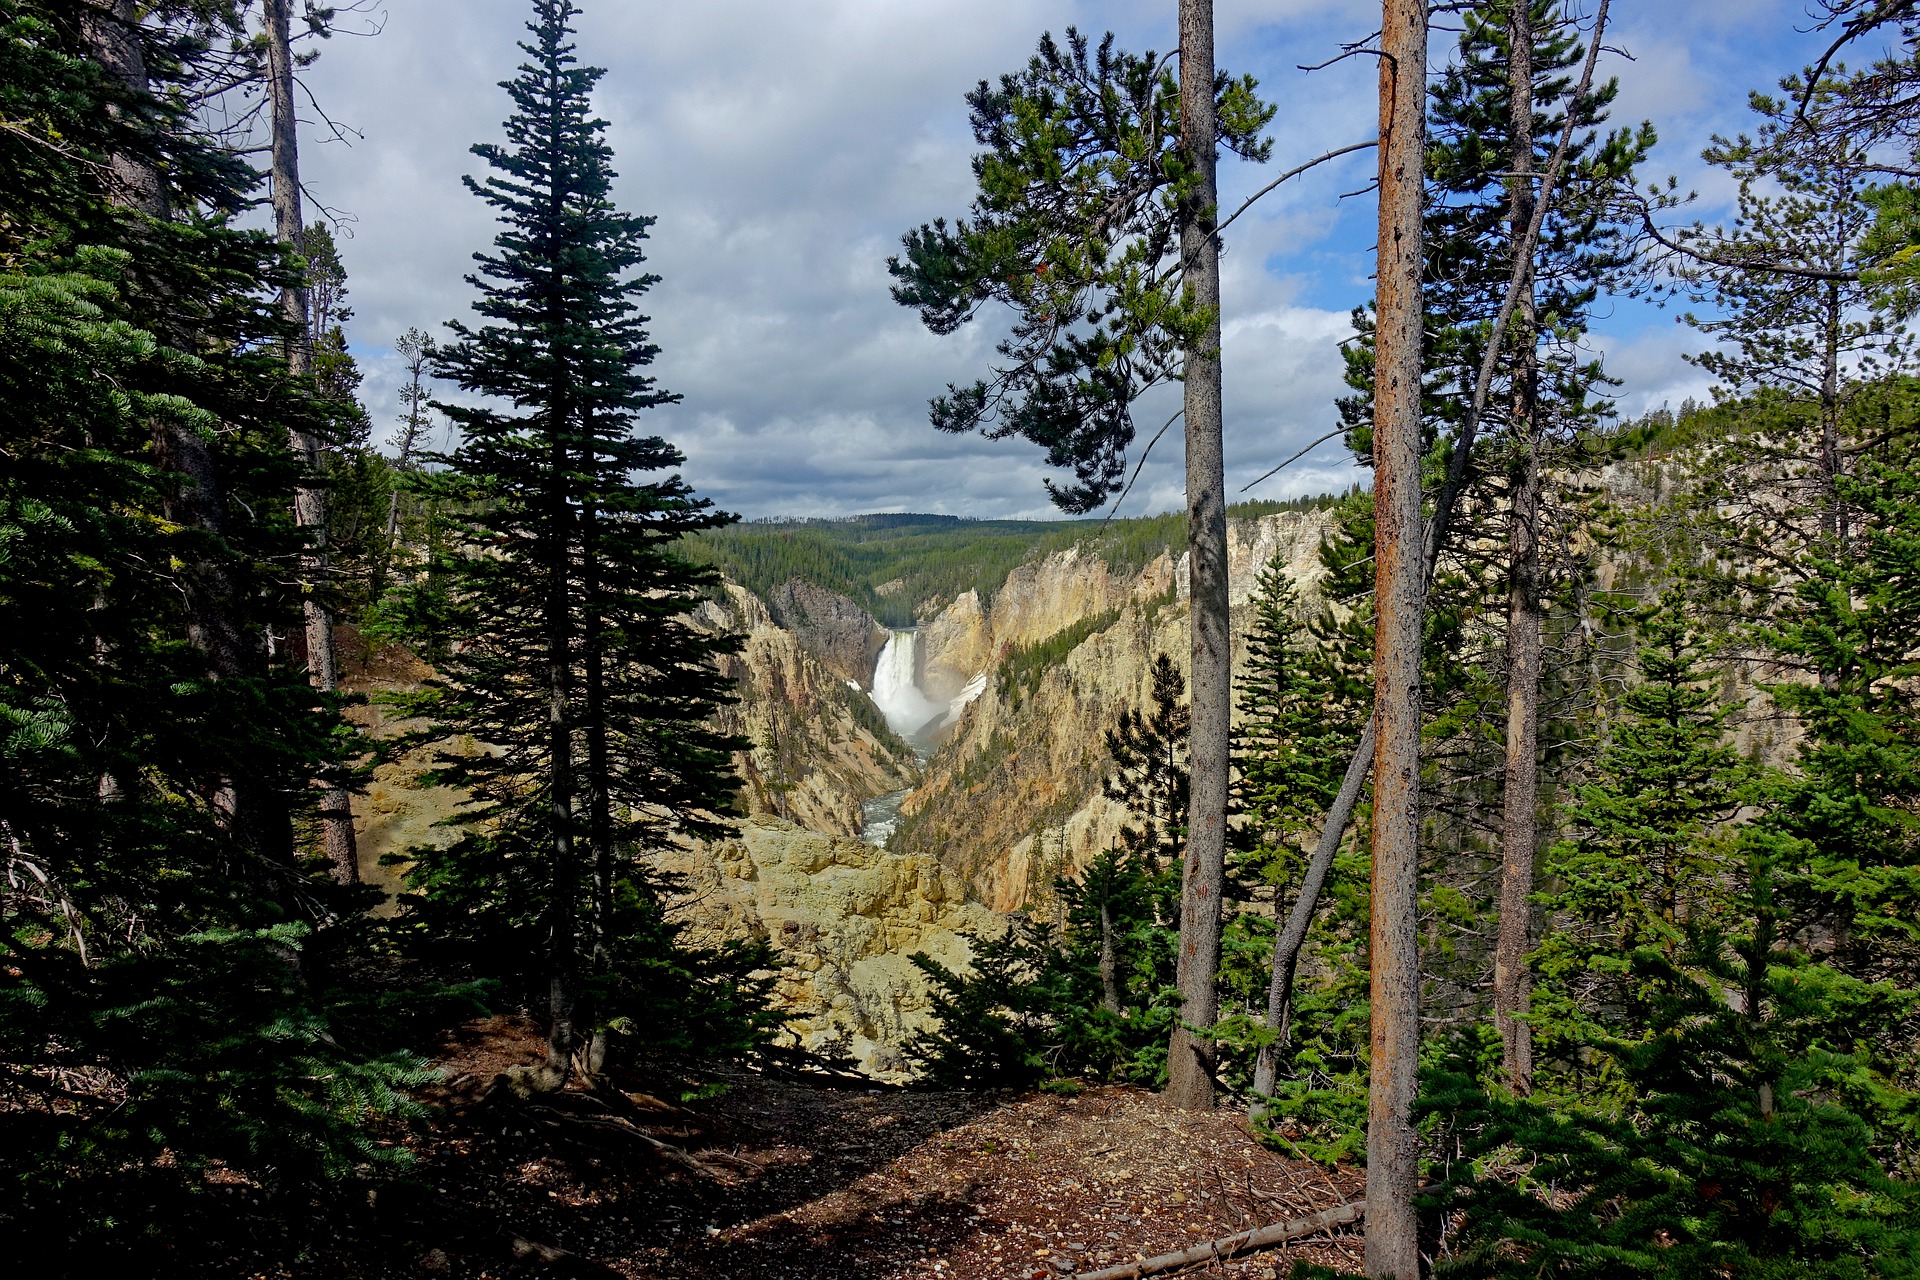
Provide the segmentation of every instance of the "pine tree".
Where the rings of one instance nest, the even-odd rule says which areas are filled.
[[[1707,475],[1751,480],[1755,463],[1770,481],[1741,495],[1763,522],[1774,493],[1787,493],[1792,506],[1815,516],[1797,537],[1844,538],[1848,520],[1836,488],[1848,465],[1841,424],[1852,389],[1867,375],[1901,368],[1908,356],[1906,336],[1888,315],[1885,282],[1873,277],[1877,207],[1867,198],[1877,170],[1878,131],[1856,133],[1831,127],[1821,117],[1839,104],[1831,87],[1819,84],[1801,110],[1802,80],[1791,76],[1782,85],[1786,96],[1753,95],[1760,124],[1753,134],[1715,140],[1702,156],[1739,181],[1736,221],[1731,229],[1689,228],[1675,242],[1686,252],[1673,262],[1679,288],[1713,305],[1719,315],[1685,315],[1687,322],[1717,340],[1716,347],[1688,358],[1719,380],[1718,396],[1765,393],[1786,404],[1758,458],[1717,456],[1708,463]],[[1779,474],[1781,446],[1811,464]]]
[[[1300,619],[1289,605],[1264,622],[1259,607],[1249,634],[1249,672],[1267,665],[1268,634],[1284,639],[1289,685],[1299,697],[1299,708],[1286,717],[1293,744],[1282,757],[1292,781],[1283,798],[1288,825],[1299,827],[1301,848],[1287,858],[1301,870],[1284,883],[1292,900],[1277,899],[1273,936],[1254,1008],[1259,1016],[1252,1075],[1253,1115],[1265,1123],[1284,1115],[1295,1147],[1326,1159],[1347,1158],[1364,1138],[1367,1019],[1365,954],[1367,857],[1334,852],[1317,883],[1305,847],[1310,833],[1316,845],[1324,827],[1324,807],[1338,788],[1371,697],[1373,525],[1371,495],[1357,493],[1335,507],[1333,524],[1316,551],[1323,571],[1315,586],[1324,603]],[[1252,741],[1243,767],[1258,776],[1261,747]],[[1249,707],[1242,710],[1251,729],[1262,717]]]
[[[1431,1208],[1449,1222],[1450,1276],[1689,1276],[1729,1268],[1741,1274],[1892,1278],[1920,1273],[1920,1197],[1911,1178],[1911,1020],[1920,1001],[1911,985],[1850,971],[1847,948],[1831,942],[1830,907],[1802,890],[1839,866],[1798,830],[1797,801],[1830,780],[1773,776],[1743,763],[1726,742],[1728,714],[1695,668],[1696,645],[1672,595],[1645,620],[1640,683],[1595,781],[1574,805],[1575,835],[1553,859],[1564,888],[1549,897],[1559,925],[1540,949],[1543,1029],[1551,1031],[1553,1102],[1489,1094],[1469,1051],[1458,1050],[1430,1083],[1426,1108],[1456,1159]],[[1493,1171],[1524,1153],[1530,1177],[1519,1181]]]
[[[1912,429],[1920,410],[1920,381],[1895,379],[1852,391],[1848,438],[1880,439],[1878,447],[1860,451],[1852,473],[1838,478],[1836,496],[1851,515],[1851,535],[1844,554],[1811,556],[1806,579],[1761,634],[1774,656],[1817,677],[1768,686],[1772,700],[1801,726],[1805,735],[1796,755],[1794,776],[1780,786],[1772,821],[1806,845],[1813,854],[1787,878],[1781,891],[1829,936],[1835,962],[1856,978],[1890,978],[1910,987],[1920,986],[1920,840],[1909,817],[1920,804],[1920,713],[1913,639],[1920,631],[1920,456]]]
[[[1056,924],[1016,918],[1002,937],[974,939],[971,972],[958,974],[923,954],[912,958],[931,981],[934,1031],[917,1038],[909,1053],[933,1081],[971,1086],[1029,1084],[1045,1076],[1165,1086],[1171,1031],[1180,1007],[1177,972],[1181,834],[1186,786],[1184,680],[1168,655],[1158,655],[1151,667],[1147,708],[1122,708],[1106,738],[1116,767],[1105,783],[1105,795],[1127,809],[1131,820],[1117,845],[1097,854],[1079,873],[1058,877],[1052,887],[1061,908]]]
[[[295,829],[313,823],[317,782],[342,779],[353,744],[331,702],[311,688],[283,642],[301,619],[283,572],[303,544],[286,511],[297,470],[286,446],[288,424],[323,430],[329,410],[280,358],[290,329],[271,298],[298,270],[271,240],[236,227],[258,184],[246,165],[201,138],[185,108],[209,82],[192,26],[170,9],[144,19],[132,4],[71,5],[0,2],[0,114],[18,124],[0,136],[0,390],[9,408],[0,435],[0,688],[0,1068],[6,1081],[4,1222],[20,1255],[75,1250],[59,1269],[158,1273],[159,1257],[127,1253],[165,1233],[229,1229],[232,1202],[208,1195],[207,1170],[248,1181],[289,1233],[310,1219],[316,1189],[397,1155],[371,1138],[366,1121],[410,1109],[395,1087],[423,1078],[414,1059],[373,1050],[344,1012],[316,933],[360,901],[296,858]]]
[[[1506,549],[1499,565],[1478,573],[1464,551],[1439,592],[1466,614],[1503,614],[1498,650],[1464,657],[1452,707],[1435,712],[1466,730],[1434,753],[1455,776],[1453,805],[1485,774],[1498,774],[1500,876],[1494,955],[1493,1011],[1508,1074],[1516,1089],[1528,1088],[1532,1057],[1525,1014],[1543,769],[1542,730],[1551,731],[1544,630],[1555,587],[1584,567],[1564,550],[1567,529],[1582,523],[1578,474],[1609,383],[1584,341],[1599,284],[1630,259],[1617,208],[1654,139],[1650,127],[1600,132],[1618,88],[1611,80],[1581,95],[1569,74],[1586,56],[1574,15],[1554,0],[1502,0],[1467,11],[1457,53],[1433,90],[1428,304],[1437,357],[1427,376],[1452,391],[1433,404],[1443,421],[1460,417],[1486,352],[1487,330],[1517,269],[1522,281],[1499,361],[1486,437],[1471,462],[1484,473],[1485,500],[1504,509],[1478,518],[1502,523]],[[1537,183],[1564,135],[1570,140],[1564,170],[1532,253],[1515,261],[1537,210]],[[1495,719],[1503,757],[1497,765],[1485,759],[1483,718]]]
[[[371,445],[371,420],[357,397],[364,376],[348,347],[344,326],[355,314],[347,303],[349,278],[332,230],[321,221],[305,228],[304,247],[310,374],[332,417],[328,437],[315,445],[326,488],[327,611],[334,618],[363,624],[367,609],[381,597],[385,550],[380,535],[381,516],[397,488],[394,470]]]
[[[306,660],[311,681],[326,695],[337,694],[339,682],[330,581],[328,494],[322,448],[324,437],[297,419],[288,423],[290,450],[302,466],[292,497],[295,522],[307,532],[301,560]],[[294,101],[294,57],[290,40],[291,0],[262,0],[268,110],[270,169],[269,195],[280,241],[293,255],[306,256],[306,230],[298,158],[298,130]],[[360,876],[352,810],[347,792],[336,780],[325,786],[319,814],[322,844],[337,880],[345,884],[358,883]],[[304,274],[283,283],[279,300],[288,324],[284,350],[290,372],[298,379],[314,375],[316,340],[309,303],[309,276]]]
[[[656,353],[636,301],[657,279],[637,272],[650,219],[619,213],[611,203],[612,157],[588,98],[602,71],[579,66],[569,39],[577,7],[568,0],[535,0],[526,62],[505,86],[514,104],[505,146],[475,146],[495,173],[469,185],[506,223],[476,275],[478,328],[456,322],[435,371],[486,403],[436,406],[463,434],[435,488],[467,511],[459,554],[447,565],[452,615],[466,643],[444,659],[444,681],[427,702],[440,730],[490,744],[485,754],[446,757],[439,779],[471,789],[470,833],[450,850],[422,858],[413,874],[428,896],[420,911],[436,942],[475,945],[474,955],[544,981],[549,1024],[548,1087],[564,1081],[577,1059],[597,1069],[606,1028],[645,1005],[662,1021],[644,1029],[665,1047],[725,1025],[730,1009],[696,1007],[699,964],[679,951],[646,856],[669,838],[720,836],[735,781],[728,759],[736,744],[704,727],[728,695],[715,660],[735,642],[694,630],[686,615],[715,578],[674,558],[676,539],[727,522],[676,476],[639,484],[632,477],[678,466],[682,456],[663,440],[635,432],[637,415],[674,399],[642,371]],[[677,996],[679,1024],[703,1028],[681,1035],[665,1013]]]
[[[1701,640],[1688,627],[1682,598],[1672,593],[1645,612],[1639,623],[1638,681],[1627,693],[1592,782],[1580,787],[1567,810],[1567,834],[1549,852],[1546,875],[1557,888],[1543,897],[1552,925],[1533,959],[1543,985],[1536,1020],[1544,1051],[1568,1089],[1604,1091],[1612,1073],[1595,1057],[1593,1046],[1608,1037],[1632,1038],[1649,1016],[1652,994],[1636,986],[1636,954],[1646,948],[1670,961],[1693,928],[1715,923],[1733,848],[1722,829],[1751,798],[1749,772],[1726,740],[1731,712],[1704,683]]]
[[[387,444],[393,453],[393,467],[404,474],[417,469],[419,456],[426,451],[426,436],[432,423],[429,389],[427,385],[428,371],[438,352],[438,344],[431,336],[416,328],[411,328],[395,341],[395,350],[407,370],[407,380],[399,392],[403,408],[398,425]],[[403,486],[396,482],[390,497],[384,533],[383,570],[389,573],[401,531]]]
[[[1232,880],[1243,897],[1262,888],[1272,895],[1272,933],[1259,974],[1257,1006],[1274,1041],[1261,1046],[1252,1084],[1257,1093],[1271,1094],[1298,957],[1272,955],[1307,860],[1301,843],[1314,835],[1339,782],[1340,757],[1357,730],[1352,705],[1337,698],[1328,654],[1315,647],[1284,559],[1277,556],[1257,578],[1247,635],[1247,655],[1240,681],[1240,725],[1236,735]],[[1251,922],[1244,914],[1228,926],[1231,935]]]
[[[1149,708],[1122,708],[1105,740],[1114,768],[1103,784],[1104,795],[1127,809],[1131,820],[1121,833],[1122,844],[1150,876],[1162,882],[1161,894],[1177,894],[1179,864],[1183,854],[1189,780],[1186,764],[1186,738],[1189,724],[1184,679],[1168,654],[1158,654],[1149,668]],[[1163,918],[1171,919],[1176,913],[1171,899],[1163,903]],[[1172,888],[1162,878],[1173,871]]]
[[[356,399],[363,376],[349,351],[343,326],[354,317],[353,309],[346,304],[348,275],[332,230],[324,221],[307,226],[304,237],[308,309],[308,330],[312,336],[313,375],[323,397],[335,404],[346,421],[334,436],[338,443],[350,446],[364,445],[371,426]]]
[[[1186,1109],[1212,1106],[1210,1048],[1185,1028],[1214,1023],[1230,746],[1231,652],[1221,420],[1219,228],[1215,174],[1219,147],[1262,161],[1271,148],[1259,135],[1274,113],[1254,95],[1255,81],[1216,71],[1211,0],[1183,0],[1179,7],[1179,78],[1156,55],[1117,52],[1111,33],[1096,47],[1071,28],[1064,48],[1048,34],[1023,72],[980,84],[969,97],[975,139],[986,149],[973,162],[980,189],[968,219],[924,225],[903,237],[904,255],[889,260],[897,301],[916,308],[931,331],[949,334],[973,318],[986,300],[1002,301],[1019,316],[993,376],[934,399],[931,420],[941,430],[1023,437],[1047,448],[1049,465],[1073,468],[1073,484],[1046,484],[1057,506],[1084,513],[1119,495],[1134,434],[1133,403],[1150,387],[1178,379],[1183,385],[1187,469],[1194,775],[1183,893],[1193,907],[1181,957],[1186,1016],[1177,1029],[1172,1095]]]
[[[1339,765],[1334,756],[1351,710],[1339,704],[1311,644],[1298,594],[1283,558],[1276,557],[1257,577],[1246,636],[1247,656],[1239,682],[1240,721],[1236,736],[1235,811],[1240,820],[1235,846],[1244,855],[1271,855],[1286,864],[1272,869],[1281,876],[1297,871],[1297,840],[1314,827],[1338,781],[1328,773]]]

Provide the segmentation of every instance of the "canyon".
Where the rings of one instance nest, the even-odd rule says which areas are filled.
[[[1142,704],[1155,655],[1187,661],[1186,571],[1176,524],[1145,544],[1091,525],[1082,535],[1039,543],[998,580],[910,600],[911,625],[882,620],[848,593],[796,576],[753,590],[729,576],[696,611],[697,625],[740,635],[741,649],[723,661],[737,695],[719,725],[747,745],[735,755],[740,821],[732,839],[668,851],[662,864],[681,886],[674,905],[695,939],[764,938],[780,958],[777,995],[795,1040],[812,1050],[849,1056],[879,1078],[904,1079],[911,1067],[903,1052],[928,1019],[925,980],[909,959],[916,952],[964,968],[971,938],[997,932],[1010,912],[1049,910],[1052,883],[1116,839],[1125,814],[1100,793],[1108,763],[1103,735],[1121,709]],[[420,779],[437,744],[380,763],[355,809],[366,876],[397,892],[396,865],[412,847],[449,840],[462,797]],[[1311,597],[1321,572],[1316,553],[1333,517],[1327,509],[1308,507],[1230,520],[1231,601],[1239,636],[1259,572],[1276,563]],[[402,652],[363,653],[351,685],[373,699],[357,715],[377,737],[408,727],[389,720],[377,695],[414,689],[432,672]]]
[[[1184,669],[1187,656],[1186,564],[1175,538],[1145,555],[1094,528],[1055,550],[1038,549],[995,584],[913,600],[914,626],[887,626],[847,595],[795,577],[758,595],[731,579],[702,613],[703,624],[743,632],[747,648],[729,663],[741,699],[724,723],[753,744],[738,756],[743,812],[835,838],[867,836],[897,853],[932,858],[960,880],[970,898],[1003,915],[1046,896],[1054,876],[1077,867],[1116,837],[1124,815],[1100,793],[1107,762],[1103,735],[1121,709],[1144,703],[1150,665],[1163,652]],[[1310,599],[1322,574],[1317,552],[1333,518],[1329,509],[1307,507],[1229,520],[1230,601],[1240,644],[1258,574],[1276,563]]]

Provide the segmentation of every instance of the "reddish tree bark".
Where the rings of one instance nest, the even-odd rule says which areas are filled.
[[[1383,0],[1382,53],[1379,75],[1380,160],[1373,463],[1376,522],[1375,748],[1370,951],[1371,1044],[1365,1264],[1369,1276],[1419,1280],[1419,1256],[1413,1199],[1418,1177],[1418,1141],[1412,1118],[1419,1056],[1419,964],[1416,927],[1420,821],[1421,647],[1425,562],[1421,504],[1422,220],[1427,28],[1426,0]]]

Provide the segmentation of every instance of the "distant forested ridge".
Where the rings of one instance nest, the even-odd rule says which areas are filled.
[[[1114,520],[982,520],[935,514],[891,513],[839,518],[766,518],[709,531],[688,539],[683,546],[688,559],[714,567],[761,598],[781,584],[797,578],[848,597],[890,628],[912,626],[929,607],[936,608],[971,589],[988,602],[1013,570],[1025,562],[1092,540],[1107,563],[1118,571],[1135,571],[1164,553],[1176,554],[1185,544],[1185,515],[1178,513]],[[1323,509],[1338,500],[1331,494],[1289,500],[1248,502],[1228,508],[1229,517],[1253,519],[1279,512]]]

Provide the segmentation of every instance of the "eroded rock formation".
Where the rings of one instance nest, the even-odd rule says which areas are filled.
[[[1188,649],[1185,563],[1164,555],[1133,572],[1115,571],[1089,541],[1015,570],[987,604],[968,591],[923,627],[925,683],[936,697],[986,672],[986,688],[953,728],[905,805],[893,848],[940,857],[984,904],[1003,913],[1025,905],[1063,870],[1078,866],[1117,839],[1125,815],[1099,793],[1108,760],[1103,735],[1122,707],[1144,704],[1152,659],[1164,651],[1184,668]],[[1317,552],[1331,516],[1324,511],[1305,511],[1229,522],[1229,560],[1236,635],[1243,632],[1258,573],[1277,556],[1308,595],[1321,575]],[[1036,670],[1016,670],[1018,648],[1037,644],[1091,620],[1105,623],[1062,657]]]
[[[852,681],[869,690],[876,659],[889,634],[873,617],[848,598],[795,577],[772,590],[766,603],[773,623],[793,633],[803,647],[843,681]]]
[[[804,1046],[815,1050],[846,1049],[876,1076],[903,1079],[907,1063],[899,1050],[912,1034],[928,1025],[927,981],[907,957],[918,951],[964,970],[970,953],[967,934],[997,934],[1005,925],[991,912],[968,900],[963,882],[933,857],[889,852],[859,841],[832,837],[763,815],[743,822],[735,839],[671,855],[665,865],[685,877],[686,891],[674,909],[690,922],[694,940],[765,937],[783,960],[777,995],[790,1017],[789,1029]]]

